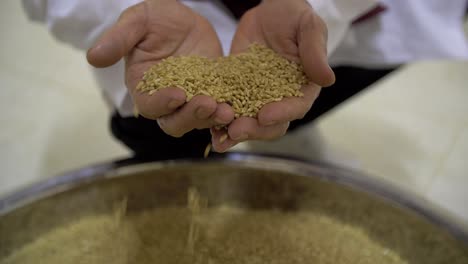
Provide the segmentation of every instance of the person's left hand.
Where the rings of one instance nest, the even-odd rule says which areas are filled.
[[[231,50],[232,55],[246,50],[250,44],[256,43],[265,45],[289,60],[301,63],[311,83],[302,87],[303,97],[296,97],[286,98],[281,101],[265,105],[260,111],[257,118],[242,117],[233,121],[226,129],[219,130],[211,129],[213,149],[219,152],[223,152],[242,141],[251,140],[269,140],[283,136],[288,129],[290,121],[303,118],[319,95],[321,87],[329,86],[333,84],[335,80],[334,74],[328,64],[326,47],[327,43],[327,29],[325,24],[305,0],[264,0],[261,4],[247,12],[240,20],[237,31],[233,39]]]

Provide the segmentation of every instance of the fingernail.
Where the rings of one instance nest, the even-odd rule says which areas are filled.
[[[248,139],[248,135],[246,134],[241,134],[240,136],[233,138],[233,140],[238,141],[244,141]]]
[[[214,120],[215,123],[221,125],[225,125],[229,123],[227,122],[226,122],[218,117],[215,117]]]
[[[207,110],[207,109],[203,107],[199,107],[196,111],[196,117],[199,119],[204,119],[208,118],[211,114],[212,113]]]
[[[98,50],[102,49],[102,44],[100,43],[96,43],[95,45],[91,47],[88,51],[88,55],[90,53],[92,53],[96,51],[100,51]]]
[[[228,146],[223,149],[216,151],[219,153],[226,153],[227,151],[238,144],[236,143],[232,143],[232,144]]]
[[[158,118],[157,120],[156,118],[156,121],[159,127],[162,128],[163,128],[164,124],[164,123],[163,119]]]
[[[174,99],[172,100],[168,103],[168,108],[173,109],[175,109],[179,107],[183,102],[179,100]]]
[[[265,126],[272,126],[277,124],[277,121],[273,120],[271,120],[267,122],[266,121]]]

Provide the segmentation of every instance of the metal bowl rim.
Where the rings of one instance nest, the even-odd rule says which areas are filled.
[[[415,213],[452,234],[456,238],[468,245],[468,226],[448,211],[415,194],[401,188],[385,180],[371,177],[367,174],[328,163],[275,155],[238,152],[232,152],[207,159],[190,159],[149,162],[142,162],[130,161],[102,163],[73,171],[32,184],[27,187],[0,198],[0,217],[21,207],[47,197],[76,188],[85,184],[99,180],[125,176],[139,171],[152,170],[177,166],[212,163],[239,166],[243,168],[265,169],[289,173],[300,176],[317,178],[321,180],[333,182],[383,199],[392,204],[403,208]]]

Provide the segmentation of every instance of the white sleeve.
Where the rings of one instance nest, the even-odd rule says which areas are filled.
[[[89,48],[103,32],[115,22],[124,9],[141,1],[140,0],[27,0],[22,0],[24,8],[30,19],[47,24],[48,28],[56,38],[77,48],[85,50]],[[353,20],[375,7],[377,0],[308,0],[317,13],[326,22],[329,32],[328,49],[329,55],[336,49],[344,37]],[[124,83],[124,64],[122,59],[119,63],[105,69],[92,69],[99,86],[103,89],[105,97],[123,116],[131,116],[133,111],[132,104]],[[222,12],[218,10],[210,14],[214,16],[222,16]],[[202,5],[204,1],[193,1],[197,4]]]
[[[378,0],[308,0],[308,1],[318,15],[323,19],[327,26],[328,30],[328,44],[327,42],[328,55],[334,52],[344,38],[353,21],[363,15],[377,6],[379,2]]]
[[[44,23],[48,26],[49,31],[59,40],[80,49],[88,49],[106,29],[110,27],[117,19],[124,9],[141,1],[137,0],[65,0],[22,0],[23,6],[29,18],[32,20]]]

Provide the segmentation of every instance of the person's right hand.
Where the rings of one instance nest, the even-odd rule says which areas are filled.
[[[213,98],[202,95],[196,96],[187,104],[184,90],[174,87],[163,88],[152,95],[135,90],[145,71],[153,65],[170,56],[179,56],[196,55],[208,57],[215,57],[222,56],[222,50],[220,42],[212,26],[207,20],[176,0],[148,0],[129,8],[123,12],[116,24],[107,31],[88,52],[87,57],[89,63],[96,67],[109,67],[125,57],[126,61],[126,84],[138,111],[144,117],[156,120],[164,132],[175,137],[179,137],[194,129],[199,129],[228,124],[234,119],[234,112],[228,104],[217,104]]]

